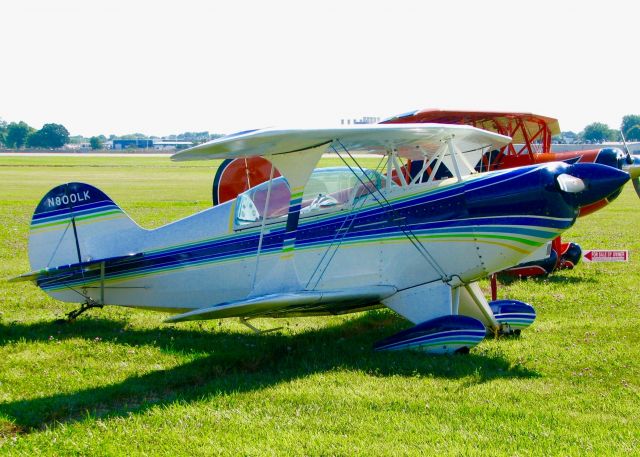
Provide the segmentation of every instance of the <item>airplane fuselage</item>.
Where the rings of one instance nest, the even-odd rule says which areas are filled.
[[[455,179],[381,190],[342,210],[326,210],[301,218],[296,234],[293,261],[297,282],[304,289],[319,290],[372,285],[392,285],[400,290],[439,280],[456,283],[468,283],[513,265],[572,225],[578,211],[555,187],[555,177],[568,165],[548,164],[470,176],[459,182]],[[238,226],[234,220],[237,208],[234,200],[162,227],[120,240],[123,252],[142,252],[141,256],[105,269],[103,284],[104,303],[177,312],[240,299],[248,296],[259,284],[264,292],[283,292],[281,283],[268,284],[270,273],[280,265],[285,236],[286,216],[269,222]],[[69,289],[74,283],[81,284],[87,294],[98,298],[101,272],[92,269],[74,278],[50,278],[39,285],[56,298],[78,302],[78,295]],[[338,309],[319,310],[329,312],[346,312],[349,306]],[[87,288],[87,279],[92,276],[96,281]]]

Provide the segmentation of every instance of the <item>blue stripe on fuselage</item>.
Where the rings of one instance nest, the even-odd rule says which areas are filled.
[[[487,217],[470,217],[465,204],[459,204],[469,189],[481,189],[486,198],[491,198],[491,189],[497,186],[504,190],[499,184],[503,182],[505,174],[511,174],[514,179],[518,177],[536,182],[531,166],[527,169],[500,172],[502,180],[495,176],[480,177],[463,184],[457,184],[452,187],[429,189],[409,197],[406,201],[393,202],[393,211],[379,206],[356,210],[355,220],[351,230],[338,236],[344,241],[381,237],[402,236],[403,232],[394,217],[400,217],[402,225],[407,224],[411,231],[442,230],[454,233],[469,230],[479,225],[482,231],[505,233],[514,233],[549,239],[555,237],[553,229],[563,229],[569,227],[574,220],[570,217],[547,218],[544,214],[498,215]],[[256,230],[249,232],[239,232],[222,239],[204,240],[199,243],[173,247],[149,252],[142,257],[107,268],[106,275],[107,280],[125,274],[137,274],[161,270],[173,267],[195,265],[205,262],[245,257],[256,254],[260,233]],[[353,218],[355,214],[346,210],[327,217],[325,213],[319,221],[316,217],[303,218],[297,231],[296,249],[321,245],[336,239],[337,230],[343,226],[347,217]],[[277,252],[282,246],[286,230],[283,224],[276,224],[263,238],[262,253]],[[50,287],[76,281],[86,282],[88,278],[98,279],[99,271],[90,271],[70,277],[49,277],[39,285]],[[438,207],[453,206],[446,212],[447,219],[442,221],[443,213],[430,210],[435,201]],[[360,230],[358,224],[364,225]]]

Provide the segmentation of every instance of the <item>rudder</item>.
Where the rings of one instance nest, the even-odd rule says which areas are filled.
[[[125,255],[140,249],[140,236],[146,231],[140,227],[117,205],[102,191],[88,184],[74,182],[60,185],[49,191],[39,203],[32,217],[29,241],[29,257],[32,270],[36,270],[63,265],[89,261],[95,259]]]

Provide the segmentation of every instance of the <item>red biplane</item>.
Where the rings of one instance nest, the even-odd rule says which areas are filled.
[[[625,170],[635,163],[640,162],[640,157],[631,155],[625,143],[625,150],[609,147],[561,152],[552,152],[551,143],[552,136],[560,133],[558,119],[529,113],[458,111],[426,109],[406,113],[381,121],[386,124],[413,123],[434,123],[468,125],[512,137],[513,141],[499,150],[490,151],[484,154],[481,162],[476,165],[477,171],[484,171],[511,168],[554,161],[573,163],[597,163]],[[532,262],[513,268],[508,272],[521,276],[531,276],[551,273],[557,269],[574,267],[581,257],[581,249],[576,243],[563,243],[559,236],[553,243],[550,257],[542,261]],[[580,209],[580,216],[585,216],[605,206],[616,198],[620,192]],[[411,175],[415,174],[423,165],[421,162],[408,164]],[[639,179],[632,180],[636,191],[640,197],[640,186]],[[428,175],[431,164],[427,168]],[[441,172],[448,173],[447,169]]]

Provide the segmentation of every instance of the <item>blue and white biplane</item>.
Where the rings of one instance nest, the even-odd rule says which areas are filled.
[[[428,124],[403,124],[324,129],[263,129],[226,136],[173,155],[175,161],[262,156],[271,162],[271,179],[242,193],[233,200],[153,230],[142,229],[99,189],[84,183],[66,183],[49,191],[37,206],[30,226],[29,257],[33,271],[14,279],[33,281],[55,299],[83,304],[69,316],[74,317],[89,308],[109,304],[174,313],[166,322],[229,318],[233,316],[255,330],[249,322],[252,318],[340,314],[387,306],[416,325],[376,344],[376,349],[419,349],[432,352],[468,351],[490,332],[501,334],[518,332],[532,323],[536,311],[527,303],[505,300],[488,302],[476,281],[544,253],[550,241],[573,225],[580,207],[615,193],[629,180],[629,173],[597,164],[551,163],[477,174],[473,167],[485,152],[503,147],[511,138],[467,126]],[[353,152],[376,154],[386,159],[386,174],[345,162],[345,167],[314,169],[326,151],[354,159]],[[400,158],[445,165],[455,176],[437,182],[418,175],[409,181],[401,171]]]

